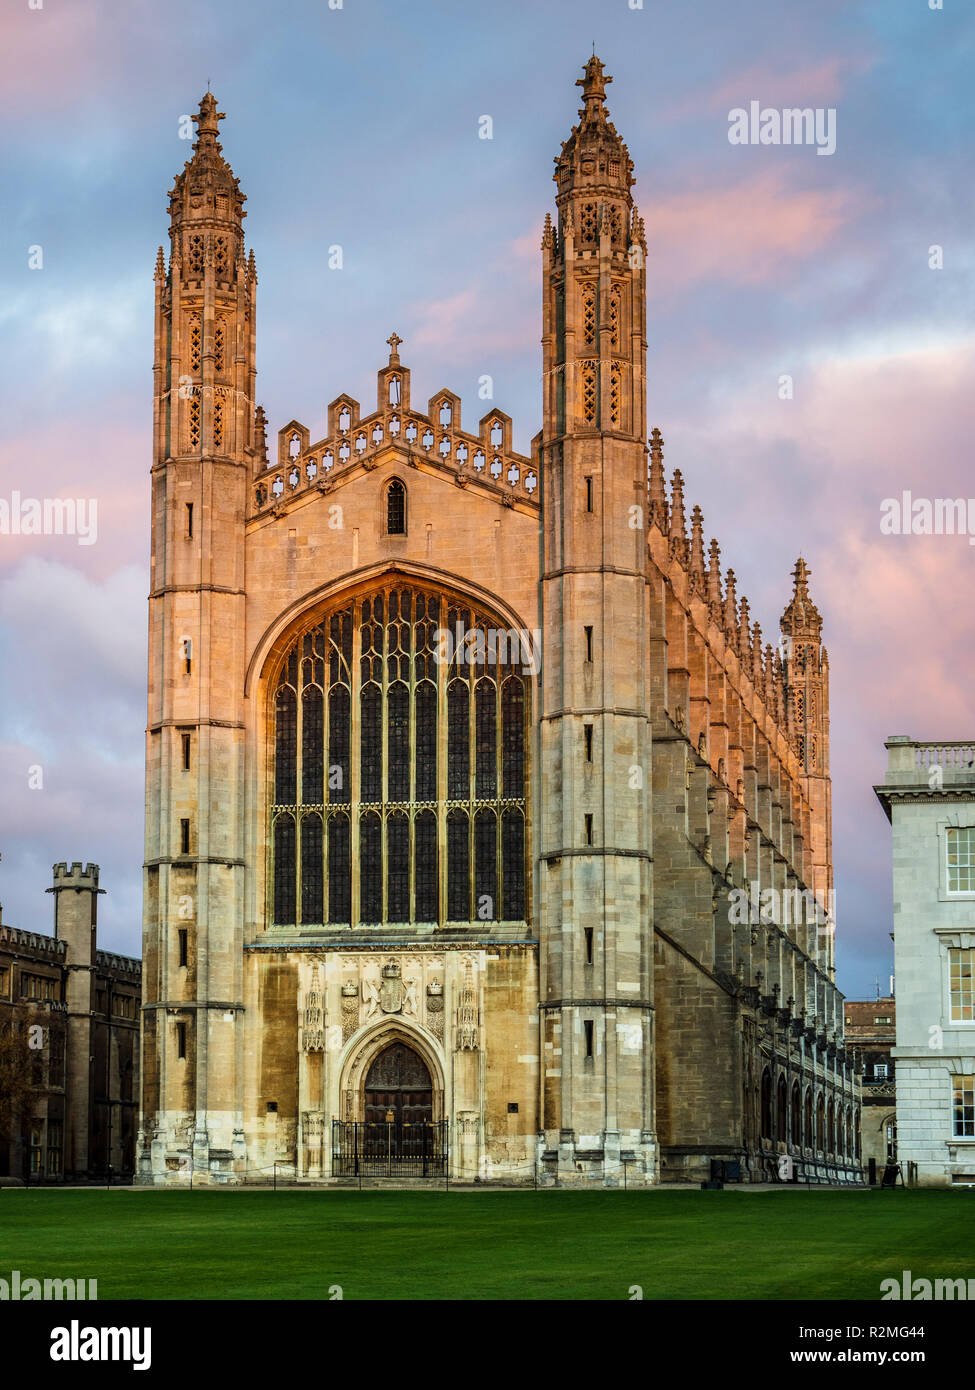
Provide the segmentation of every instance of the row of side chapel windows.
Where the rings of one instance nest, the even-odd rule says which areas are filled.
[[[761,1078],[760,1113],[761,1138],[769,1140],[790,1141],[795,1145],[803,1144],[844,1157],[860,1157],[860,1110],[848,1105],[844,1111],[842,1104],[831,1099],[828,1106],[821,1094],[816,1101],[814,1118],[812,1089],[807,1087],[803,1098],[798,1080],[793,1082],[790,1101],[784,1077],[780,1077],[776,1086],[773,1106],[773,1084],[769,1069],[765,1068]]]

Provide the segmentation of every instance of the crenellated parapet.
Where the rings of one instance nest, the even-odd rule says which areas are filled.
[[[13,952],[21,951],[30,953],[31,956],[42,956],[55,960],[63,959],[66,955],[67,949],[65,942],[46,935],[21,929],[5,924],[0,924],[0,943]]]
[[[95,955],[95,962],[96,968],[100,973],[104,973],[125,978],[133,983],[140,981],[142,972],[142,960],[98,949]]]
[[[325,493],[384,463],[399,461],[409,466],[440,472],[459,486],[482,490],[504,505],[537,506],[538,471],[532,459],[511,449],[511,417],[499,410],[491,410],[480,419],[476,434],[461,428],[461,398],[445,387],[430,397],[425,412],[411,407],[409,373],[400,363],[397,347],[401,340],[394,333],[389,361],[378,375],[377,408],[363,417],[359,401],[343,393],[328,406],[328,434],[313,444],[308,428],[294,419],[278,431],[275,460],[265,458],[263,449],[255,451],[256,476],[251,486],[251,516],[279,511],[317,491]],[[264,420],[260,411],[259,436],[263,444]]]
[[[54,881],[52,891],[62,888],[82,888],[90,890],[98,890],[99,864],[87,863],[83,866],[80,861],[75,861],[68,865],[65,861],[53,865],[52,873]]]

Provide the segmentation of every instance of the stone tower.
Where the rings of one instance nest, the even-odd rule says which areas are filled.
[[[543,242],[543,426],[541,440],[542,533],[540,591],[543,649],[538,747],[538,882],[544,1145],[558,1148],[560,1174],[577,1177],[598,1170],[610,1183],[619,1177],[621,1153],[650,1176],[657,1160],[653,1123],[653,974],[648,669],[645,237],[631,194],[633,161],[607,115],[603,64],[593,55],[579,81],[585,105],[556,162],[558,226],[547,217]]]
[[[95,1003],[95,953],[97,906],[99,866],[90,862],[83,867],[77,860],[69,867],[64,861],[53,866],[53,886],[47,890],[55,895],[55,938],[65,945],[66,1060],[65,1097],[64,1173],[66,1177],[87,1178],[90,1166],[93,1084],[92,1059],[92,1013]]]
[[[255,263],[244,259],[243,195],[217,141],[221,116],[209,91],[200,102],[194,150],[170,193],[171,251],[168,274],[159,249],[155,275],[154,441],[147,743],[143,1123],[139,1146],[141,1171],[160,1171],[167,1150],[192,1147],[194,1167],[205,1170],[243,1155],[239,1059],[242,986],[243,839],[244,527],[255,426]]]

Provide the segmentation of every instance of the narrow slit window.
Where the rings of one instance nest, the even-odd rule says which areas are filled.
[[[182,763],[183,770],[190,770],[191,764],[191,738],[189,733],[183,733],[181,737]]]
[[[593,658],[593,626],[585,626],[584,630],[586,646],[586,662],[592,662]]]
[[[586,845],[593,845],[593,816],[590,812],[585,815],[585,829]]]
[[[589,514],[594,511],[594,500],[593,479],[591,475],[586,475],[585,480],[586,510]]]
[[[585,957],[585,962],[588,966],[593,964],[593,928],[584,928]]]
[[[593,1020],[584,1020],[585,1050],[585,1054],[588,1059],[594,1057],[594,1024]]]
[[[190,853],[190,823],[189,819],[181,819],[180,824],[180,831],[181,853],[186,854]]]
[[[186,539],[193,539],[193,521],[194,503],[186,503]]]
[[[593,726],[587,723],[584,727],[585,761],[591,763],[593,760]]]
[[[179,929],[178,935],[179,953],[179,967],[186,967],[188,963],[188,934],[187,929]]]
[[[180,1060],[186,1060],[187,1052],[186,1024],[182,1022],[176,1024],[177,1050],[177,1055]]]

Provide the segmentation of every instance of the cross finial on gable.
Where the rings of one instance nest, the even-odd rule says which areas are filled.
[[[399,361],[398,348],[403,339],[394,332],[386,341],[390,346],[389,365],[398,365]]]

